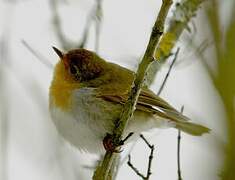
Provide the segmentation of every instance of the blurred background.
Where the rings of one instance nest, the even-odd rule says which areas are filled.
[[[135,70],[145,50],[153,24],[161,5],[161,0],[118,0],[0,0],[0,180],[7,180],[75,180],[91,179],[94,166],[99,157],[77,150],[62,139],[57,133],[48,111],[48,91],[53,73],[53,66],[59,59],[50,46],[54,46],[64,50],[81,46],[96,52],[105,59]],[[165,99],[179,110],[183,104],[185,108],[184,113],[195,122],[200,123],[212,129],[211,134],[200,137],[193,137],[182,133],[181,150],[181,167],[183,179],[192,180],[204,180],[231,179],[235,161],[234,155],[235,139],[235,110],[234,106],[235,84],[235,19],[235,3],[231,0],[208,0],[207,4],[199,9],[195,18],[191,21],[176,45],[180,50],[178,58],[161,95]],[[177,131],[173,129],[160,129],[145,133],[145,136],[155,147],[151,179],[171,180],[177,178]],[[136,175],[126,164],[126,156],[131,152],[133,164],[142,172],[146,172],[149,154],[149,150],[140,139],[133,145],[128,145],[122,155],[122,164],[116,179],[139,179]],[[157,92],[168,70],[172,58],[171,56],[160,71],[151,87],[153,91]],[[173,4],[167,19],[168,24],[175,6]]]

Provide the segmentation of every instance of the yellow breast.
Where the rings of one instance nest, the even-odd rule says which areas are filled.
[[[79,88],[79,83],[76,82],[71,79],[62,62],[60,61],[56,66],[54,71],[54,75],[50,88],[49,97],[50,95],[50,106],[53,105],[65,111],[69,111],[71,109],[71,105],[72,95],[73,91]]]

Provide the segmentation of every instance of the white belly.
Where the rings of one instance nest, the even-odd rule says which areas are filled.
[[[101,99],[94,98],[93,94],[93,90],[86,88],[78,91],[74,94],[73,107],[70,112],[65,112],[51,104],[50,109],[51,115],[55,125],[60,135],[62,135],[66,140],[79,149],[82,150],[97,154],[103,153],[105,152],[102,141],[106,134],[112,132],[114,126],[113,123],[116,118],[118,118],[121,110],[121,106],[112,103],[108,103]],[[168,126],[165,120],[152,116],[140,111],[136,111],[133,117],[130,121],[127,127],[124,137],[130,132],[134,132],[136,136],[141,132],[155,127]]]
[[[101,153],[104,151],[102,143],[102,139],[103,137],[94,133],[87,125],[82,122],[77,121],[75,118],[66,112],[64,112],[59,109],[55,107],[51,107],[51,115],[55,125],[60,135],[74,146],[75,146],[80,150],[87,151],[91,153]]]

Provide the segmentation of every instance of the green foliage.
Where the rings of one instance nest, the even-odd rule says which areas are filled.
[[[226,121],[227,129],[228,142],[225,154],[226,158],[224,168],[222,175],[222,179],[227,180],[233,180],[235,176],[235,115],[235,109],[234,105],[235,91],[235,50],[234,52],[235,44],[235,19],[231,17],[225,31],[223,32],[224,27],[222,25],[220,21],[221,15],[219,12],[220,8],[218,0],[212,0],[210,5],[208,6],[207,13],[208,21],[210,26],[209,30],[213,38],[215,49],[216,58],[212,60],[216,62],[217,66],[217,70],[216,74],[212,73],[209,73],[216,89],[217,89],[223,101],[226,112],[227,117]],[[234,5],[230,15],[234,18],[235,12],[235,7]],[[208,72],[211,72],[208,66]]]

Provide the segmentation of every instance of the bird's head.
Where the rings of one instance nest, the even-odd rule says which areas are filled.
[[[100,76],[102,73],[104,69],[104,60],[103,60],[97,55],[95,53],[88,50],[82,49],[77,49],[71,50],[66,53],[64,53],[58,49],[54,47],[53,48],[54,50],[59,57],[60,59],[59,65],[60,69],[60,73],[66,80],[76,82],[86,82],[90,80],[92,80]]]

